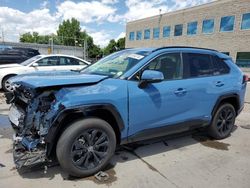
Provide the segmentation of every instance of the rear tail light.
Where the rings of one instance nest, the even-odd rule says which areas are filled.
[[[246,75],[243,76],[243,81],[242,82],[243,84],[249,81],[249,77]]]

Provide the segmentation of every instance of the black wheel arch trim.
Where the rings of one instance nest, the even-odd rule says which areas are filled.
[[[58,135],[58,134],[64,127],[62,122],[67,115],[72,114],[80,113],[84,116],[88,116],[88,112],[90,112],[96,110],[106,110],[110,112],[113,116],[114,117],[120,132],[120,134],[123,129],[124,131],[125,126],[122,118],[119,112],[115,106],[111,104],[87,104],[89,105],[78,106],[67,108],[64,109],[60,111],[51,125],[49,129],[48,133],[45,137],[45,141],[49,144],[47,150],[47,155],[49,156],[51,153],[53,148],[57,141],[56,139]]]
[[[230,98],[235,98],[236,100],[237,110],[236,108],[236,113],[238,116],[240,109],[240,98],[238,94],[234,93],[230,94],[227,94],[220,96],[217,100],[215,104],[212,112],[212,115],[213,117],[222,101]]]

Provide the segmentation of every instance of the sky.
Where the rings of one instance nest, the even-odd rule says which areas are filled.
[[[86,1],[78,0],[4,0],[0,0],[0,42],[4,36],[4,41],[18,41],[21,34],[28,32],[33,32],[35,31],[42,35],[56,33],[58,26],[63,20],[68,19],[75,18],[80,21],[81,29],[87,31],[87,33],[93,37],[95,43],[103,47],[112,39],[118,40],[117,39],[125,36],[125,30],[127,22],[160,14],[158,13],[161,8],[161,13],[165,13],[210,2],[214,0],[84,0]]]

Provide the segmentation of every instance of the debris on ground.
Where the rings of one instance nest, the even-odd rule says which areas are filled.
[[[98,173],[94,175],[97,180],[100,181],[107,181],[109,179],[109,175],[106,173],[102,171],[99,171]]]

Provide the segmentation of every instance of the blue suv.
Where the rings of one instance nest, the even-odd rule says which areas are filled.
[[[66,72],[54,73],[49,76],[45,74],[35,74],[13,77],[14,92],[6,94],[7,102],[11,104],[9,118],[16,133],[14,137],[14,157],[17,168],[33,165],[51,160],[55,156],[64,170],[73,176],[82,177],[92,175],[103,169],[108,163],[115,151],[117,145],[125,144],[152,138],[199,128],[206,128],[209,135],[216,139],[222,139],[230,135],[237,116],[243,109],[247,78],[233,62],[230,57],[214,50],[188,47],[166,47],[162,48],[148,48],[128,49],[114,53],[102,59],[96,63],[78,72]]]

